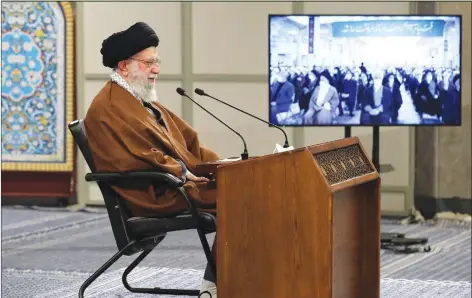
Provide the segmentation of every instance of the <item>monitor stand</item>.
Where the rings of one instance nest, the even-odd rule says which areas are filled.
[[[372,157],[372,162],[374,166],[380,174],[379,150],[379,127],[377,126],[373,126],[373,136]],[[345,126],[344,129],[344,138],[350,138],[352,135],[352,127],[350,126]]]
[[[398,252],[408,253],[419,252],[429,252],[431,249],[428,243],[428,238],[409,238],[405,237],[405,234],[392,232],[390,233],[381,233],[381,248],[391,250]],[[373,134],[372,157],[372,162],[374,166],[377,170],[380,175],[381,170],[380,168],[379,153],[380,149],[379,134],[379,126],[373,126]],[[352,126],[344,126],[344,132],[345,138],[350,138],[352,131],[351,132]]]

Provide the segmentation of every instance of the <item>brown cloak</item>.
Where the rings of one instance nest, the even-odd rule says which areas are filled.
[[[155,170],[170,173],[178,177],[182,177],[182,167],[175,159],[180,159],[187,167],[188,171],[195,172],[196,164],[218,160],[218,155],[205,147],[201,146],[196,131],[188,124],[159,103],[153,103],[154,107],[160,110],[167,132],[133,95],[117,84],[109,81],[94,99],[84,119],[85,126],[95,165],[98,172],[118,172],[136,170]],[[138,190],[126,188],[113,187],[126,201],[131,211],[134,216],[164,216],[179,213],[187,209],[187,203],[177,192],[166,189],[142,185]],[[189,181],[184,185],[190,197],[198,202],[207,203],[216,203],[216,191],[208,189],[206,183],[195,183]]]

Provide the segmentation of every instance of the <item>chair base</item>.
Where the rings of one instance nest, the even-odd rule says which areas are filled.
[[[170,295],[187,296],[199,296],[200,292],[200,290],[182,289],[176,289],[154,288],[131,288],[131,292],[135,293],[150,294]]]
[[[124,271],[122,277],[122,282],[125,288],[131,292],[136,293],[151,294],[174,295],[199,296],[199,290],[175,289],[168,289],[156,287],[157,288],[134,288],[130,286],[127,280],[128,275],[133,271],[136,267],[153,249],[147,249],[142,252]]]
[[[130,286],[127,280],[127,277],[132,271],[165,237],[160,237],[155,240],[155,245],[151,248],[145,249],[124,271],[122,277],[122,281],[125,288],[131,292],[135,293],[168,295],[187,296],[200,296],[200,290],[186,289],[173,289],[154,287],[156,288],[134,288]],[[79,298],[83,298],[86,288],[91,284],[112,265],[132,248],[136,244],[135,240],[131,241],[122,249],[113,256],[83,283],[79,290]],[[197,228],[207,260],[211,260],[211,254],[209,248],[209,246],[203,231]]]

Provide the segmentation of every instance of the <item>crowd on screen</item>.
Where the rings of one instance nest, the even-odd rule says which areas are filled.
[[[412,68],[392,67],[384,69],[371,69],[361,64],[355,67],[333,66],[294,67],[281,65],[271,68],[271,78],[270,99],[272,108],[271,123],[285,124],[275,116],[285,114],[295,114],[302,115],[300,124],[330,125],[342,116],[347,117],[354,117],[355,113],[360,114],[359,125],[394,125],[398,123],[399,111],[405,101],[404,97],[409,95],[420,122],[407,124],[422,124],[425,118],[434,119],[439,123],[449,125],[459,124],[460,118],[460,74],[458,69],[446,68]]]

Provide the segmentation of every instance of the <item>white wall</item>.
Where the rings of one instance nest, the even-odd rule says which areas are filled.
[[[232,75],[258,75],[265,76],[268,68],[268,13],[292,13],[292,4],[288,2],[284,3],[241,3],[233,2],[205,3],[193,3],[192,9],[193,13],[193,70],[195,74]],[[222,82],[198,82],[198,76],[193,84],[240,108],[251,112],[264,119],[268,118],[268,93],[267,82],[246,82],[242,83]],[[202,98],[202,103],[208,103],[212,111],[219,115],[247,139],[248,150],[250,155],[258,155],[271,153],[275,146],[275,142],[283,143],[281,132],[273,129],[268,129],[267,125],[259,122],[219,104]],[[237,156],[241,154],[241,140],[216,121],[212,119],[202,110],[194,107],[194,127],[201,133],[202,141],[224,156]],[[287,129],[290,138],[292,129]]]
[[[198,87],[232,104],[266,119],[268,115],[268,87],[266,81],[268,62],[268,13],[292,13],[297,6],[306,13],[323,14],[369,13],[374,14],[409,14],[410,6],[409,2],[334,2],[310,2],[294,4],[290,2],[220,2],[168,3],[162,2],[106,3],[82,2],[77,4],[78,52],[78,116],[83,117],[92,99],[108,78],[109,70],[102,66],[100,53],[101,41],[112,33],[125,29],[137,21],[145,21],[153,27],[161,41],[159,48],[163,63],[161,69],[161,80],[158,84],[158,91],[162,102],[179,115],[183,115],[197,129],[204,144],[210,146],[222,156],[238,156],[242,150],[241,139],[197,107],[191,105],[175,93],[175,87],[185,86],[189,92]],[[397,171],[381,175],[384,187],[383,210],[403,212],[407,204],[405,197],[412,187],[411,161],[408,157],[412,148],[409,128],[381,128],[381,163],[390,163]],[[250,155],[259,155],[271,153],[276,142],[283,144],[283,138],[281,133],[209,99],[197,97],[198,101],[226,121],[246,138]],[[343,138],[344,128],[288,128],[289,141],[297,147]],[[83,173],[88,170],[80,158],[78,196],[81,203],[101,203],[102,199],[98,189],[83,182]],[[371,130],[364,128],[353,128],[353,135],[359,135],[370,155],[371,145]],[[182,46],[189,43],[190,48]],[[182,62],[189,61],[188,66]]]

